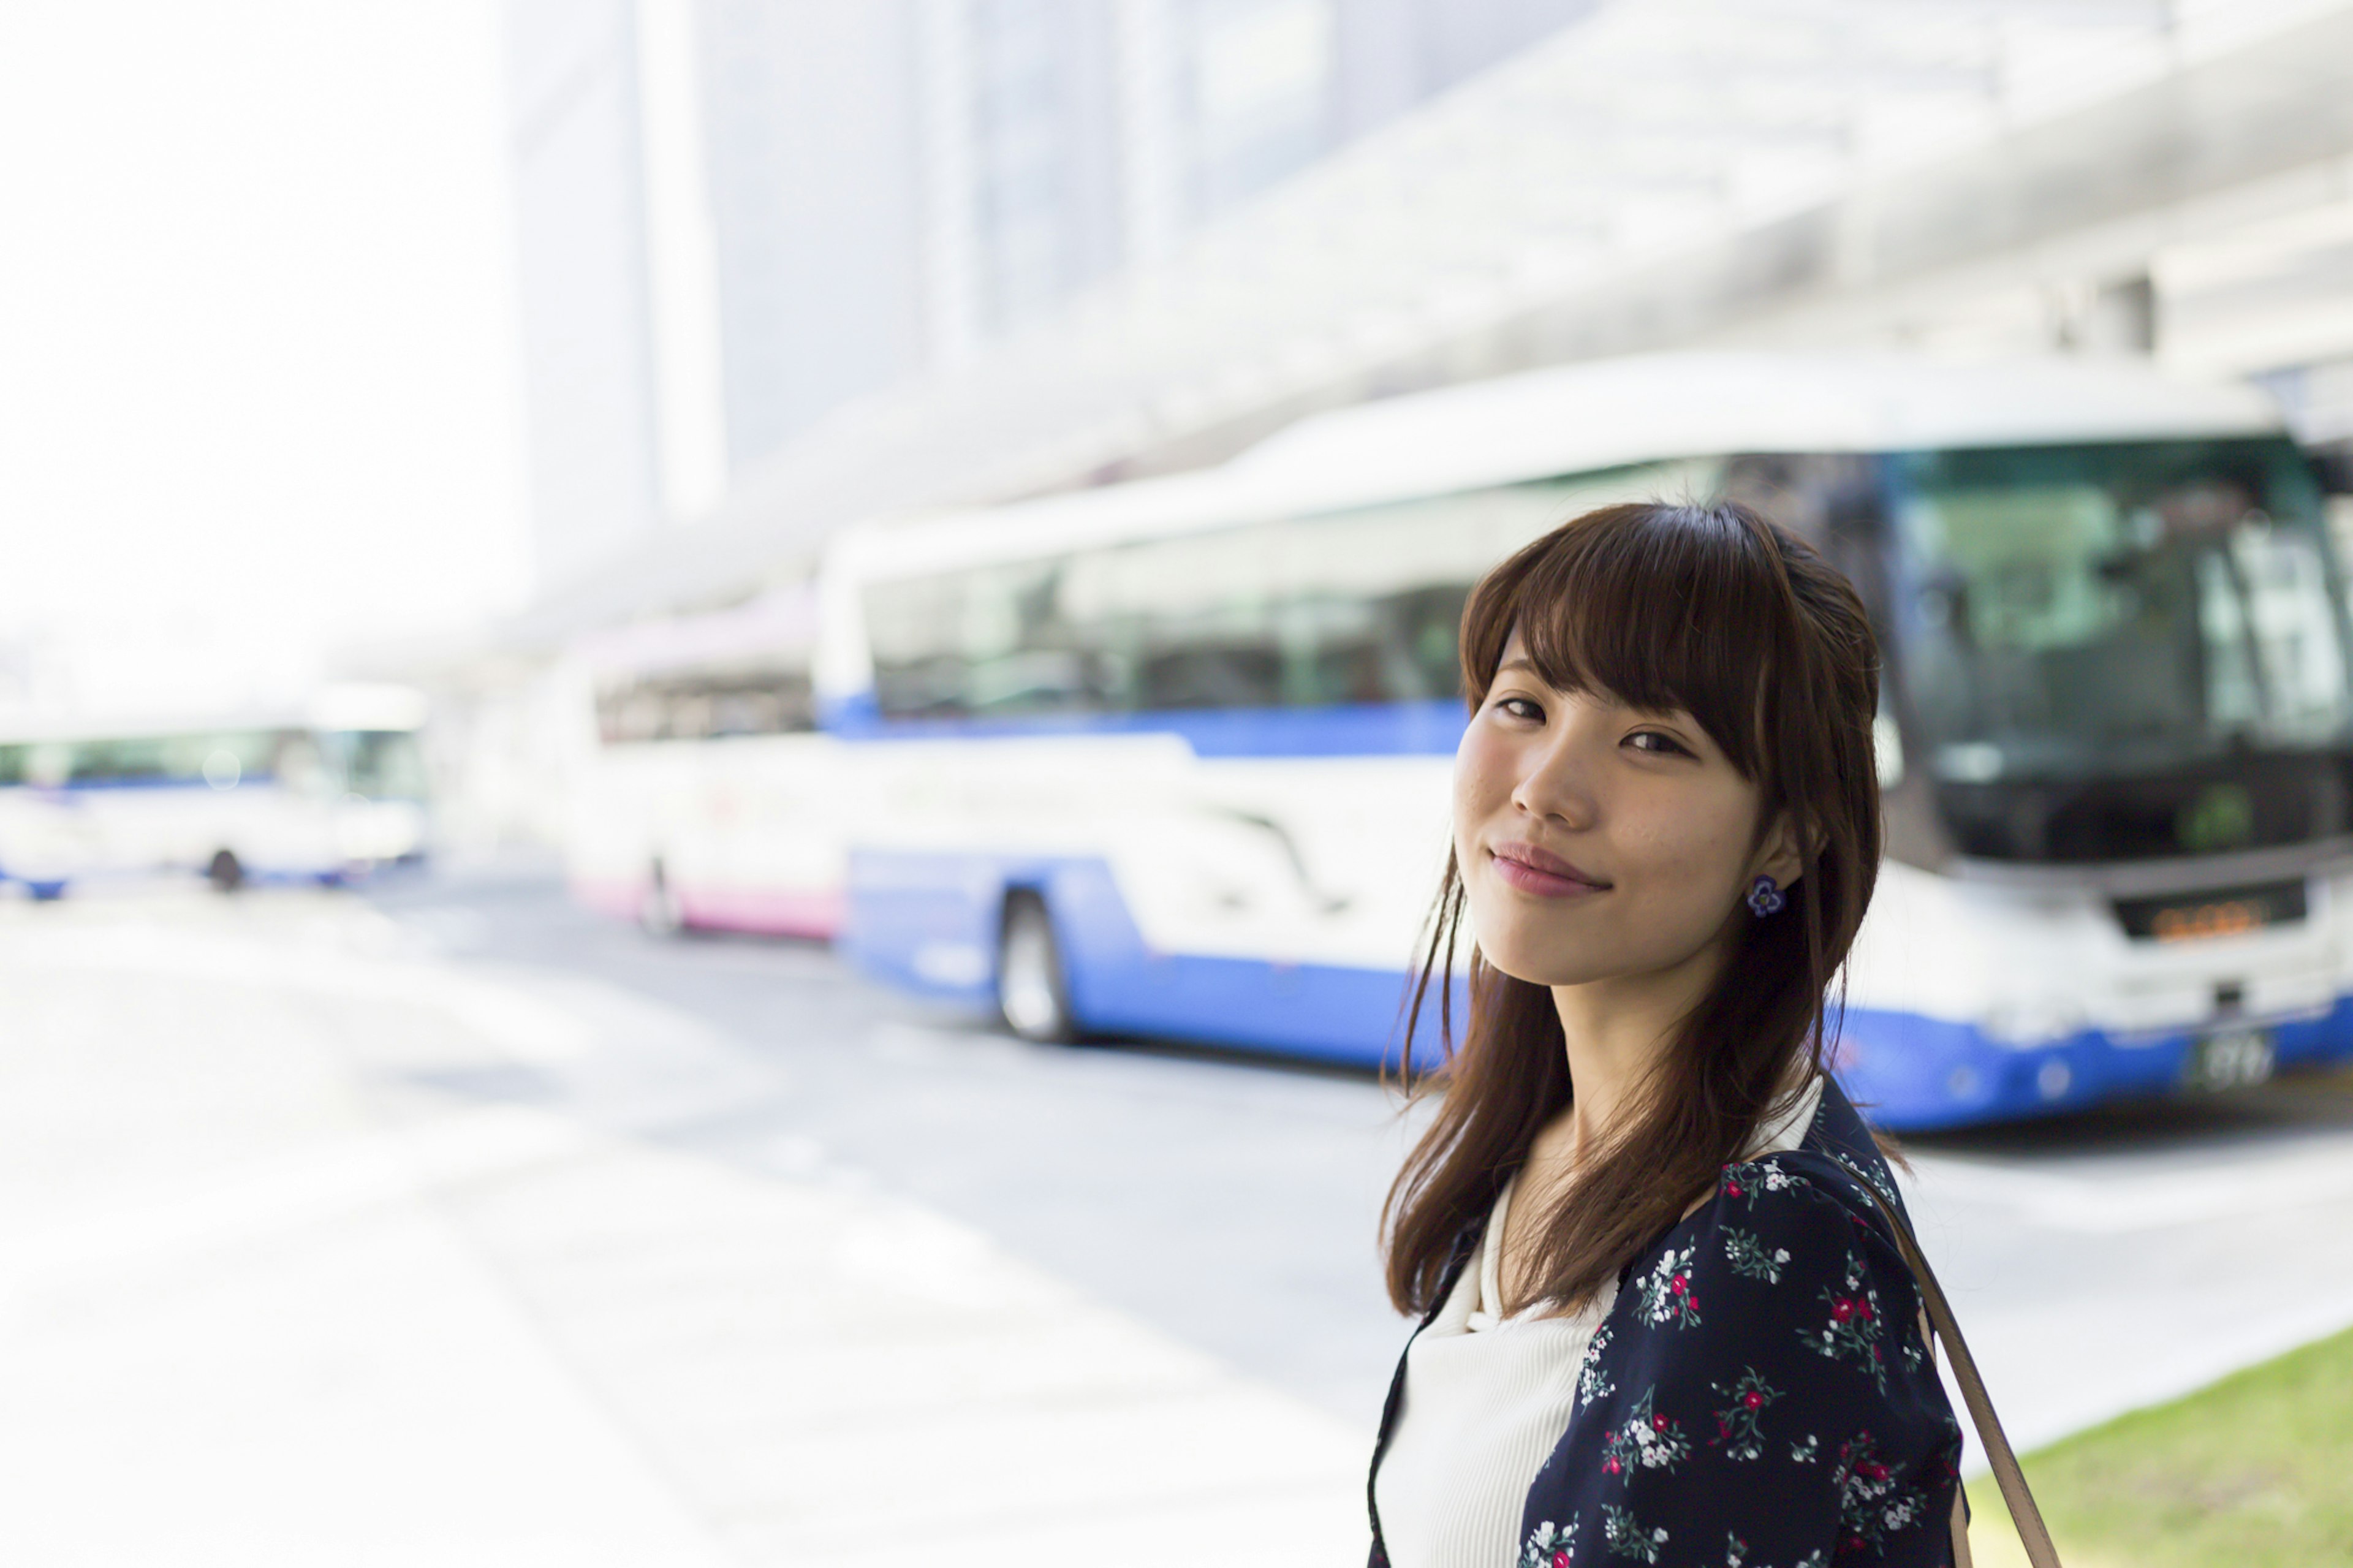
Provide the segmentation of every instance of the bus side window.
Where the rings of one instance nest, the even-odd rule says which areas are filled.
[[[327,772],[316,743],[308,736],[298,731],[285,731],[279,740],[272,769],[281,785],[298,794],[317,794],[325,792],[329,783]]]
[[[1068,554],[872,584],[865,593],[865,616],[878,707],[884,718],[1316,707],[1449,700],[1461,695],[1456,632],[1471,585],[1514,550],[1592,506],[1651,496],[1709,493],[1717,473],[1714,461],[1643,466],[1324,514],[1275,518],[1082,549]]]
[[[77,748],[69,742],[53,742],[35,744],[29,748],[26,764],[26,783],[44,788],[56,788],[68,784],[73,775]]]
[[[596,700],[600,740],[605,745],[785,733],[814,730],[816,719],[814,695],[808,670],[801,668],[684,674],[642,679],[601,690]]]

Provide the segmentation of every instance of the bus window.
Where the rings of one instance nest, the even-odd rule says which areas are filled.
[[[75,748],[69,742],[34,742],[28,749],[26,763],[26,783],[46,788],[58,788],[68,782],[73,771]]]
[[[599,739],[607,744],[787,733],[814,730],[816,722],[815,699],[807,669],[723,673],[705,672],[642,678],[600,690],[596,701]]]
[[[1065,560],[1006,563],[876,585],[868,597],[868,626],[877,669],[877,703],[891,716],[1077,712],[1117,704],[1104,687],[1099,652],[1083,647],[1066,613]]]
[[[301,731],[287,731],[278,736],[269,770],[280,785],[298,794],[316,795],[329,792],[331,782],[318,739]]]
[[[427,795],[425,771],[416,734],[407,731],[354,731],[335,732],[326,738],[338,754],[345,789],[369,799],[420,801]]]
[[[273,756],[285,737],[276,731],[190,731],[168,734],[120,736],[21,745],[23,781],[90,788],[193,784],[200,783],[254,781],[270,776]]]
[[[81,742],[73,747],[66,782],[70,785],[89,787],[121,785],[164,781],[169,777],[166,741],[155,738],[121,738]]]
[[[26,744],[0,745],[0,787],[24,784],[27,782],[29,763],[32,748]]]
[[[1111,545],[1064,556],[874,584],[866,592],[866,616],[879,710],[888,718],[1328,706],[1450,700],[1459,695],[1456,631],[1469,589],[1488,568],[1546,529],[1590,507],[1631,497],[1704,493],[1717,466],[1677,463],[1306,518],[1289,518]]]
[[[280,732],[265,730],[216,731],[173,738],[170,767],[174,781],[192,784],[200,780],[217,789],[271,780],[275,757],[280,743]]]

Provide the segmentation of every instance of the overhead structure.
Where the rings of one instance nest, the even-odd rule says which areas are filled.
[[[1672,345],[1742,342],[2147,352],[2195,370],[2246,374],[2353,354],[2353,284],[2328,264],[2353,250],[2353,0],[1614,0],[1553,39],[1270,193],[1152,269],[1123,276],[1054,321],[968,363],[839,414],[750,473],[710,519],[619,560],[510,628],[526,643],[628,617],[737,600],[798,569],[828,531],[861,516],[1028,494],[1211,462],[1313,410],[1552,363]]]

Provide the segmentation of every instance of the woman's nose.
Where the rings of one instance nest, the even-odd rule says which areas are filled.
[[[1564,731],[1546,745],[1527,754],[1511,798],[1519,810],[1574,832],[1591,826],[1599,813],[1592,777],[1573,735]]]

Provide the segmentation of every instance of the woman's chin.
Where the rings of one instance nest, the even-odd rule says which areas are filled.
[[[1479,952],[1489,967],[1522,983],[1546,987],[1584,984],[1598,977],[1589,963],[1576,963],[1556,953],[1532,952],[1515,943],[1493,946],[1482,942]]]

